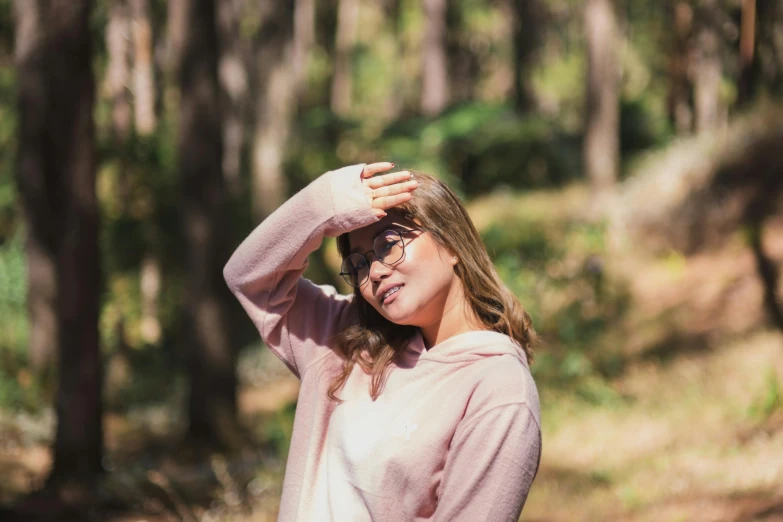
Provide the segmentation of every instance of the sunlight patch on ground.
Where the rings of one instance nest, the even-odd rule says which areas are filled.
[[[545,424],[544,447],[541,469],[530,496],[523,520],[637,520],[641,521],[716,520],[754,520],[747,513],[763,513],[763,507],[775,499],[783,477],[783,423],[775,419],[755,419],[749,412],[750,405],[764,392],[763,376],[771,367],[783,381],[783,340],[778,332],[761,332],[701,354],[676,357],[668,364],[645,364],[630,368],[617,384],[627,394],[638,399],[620,407],[610,408],[575,404],[551,404],[543,414]],[[734,509],[732,499],[741,494],[745,511]]]

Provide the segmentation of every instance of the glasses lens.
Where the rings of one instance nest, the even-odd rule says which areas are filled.
[[[347,283],[354,287],[358,287],[365,281],[369,274],[369,267],[366,259],[362,254],[354,253],[345,258],[343,261],[341,269],[343,276]]]
[[[378,259],[386,265],[390,265],[400,261],[403,255],[403,242],[398,232],[389,230],[383,233],[376,238],[374,244],[374,251]]]

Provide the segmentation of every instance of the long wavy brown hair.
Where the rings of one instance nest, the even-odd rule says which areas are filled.
[[[517,343],[530,364],[533,359],[533,348],[539,342],[530,317],[514,294],[502,282],[470,217],[459,199],[444,182],[430,175],[414,171],[415,178],[420,184],[411,200],[395,208],[402,212],[405,218],[416,223],[431,235],[440,246],[459,258],[454,270],[462,282],[464,294],[481,326],[486,329],[506,334]],[[391,366],[399,355],[404,352],[417,327],[396,324],[383,317],[361,296],[360,290],[355,288],[353,304],[358,322],[336,336],[336,348],[344,360],[343,372],[337,377],[328,390],[329,400],[342,402],[335,394],[345,383],[357,363],[364,372],[372,376],[370,388],[371,397],[375,400],[381,393]],[[350,254],[351,248],[348,233],[338,236],[337,243],[339,254],[344,258]]]

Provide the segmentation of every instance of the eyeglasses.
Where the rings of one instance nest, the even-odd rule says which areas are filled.
[[[371,262],[367,256],[370,252],[374,253],[376,259],[386,266],[390,267],[399,262],[404,256],[405,245],[401,235],[414,231],[425,232],[419,228],[411,230],[401,229],[397,230],[393,229],[387,230],[378,235],[373,242],[373,249],[364,254],[358,253],[351,254],[343,260],[340,274],[348,284],[354,287],[361,287],[369,278]]]

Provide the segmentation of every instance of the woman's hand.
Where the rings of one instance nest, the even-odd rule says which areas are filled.
[[[376,216],[382,218],[387,215],[385,210],[409,201],[412,197],[412,192],[419,186],[418,182],[412,179],[413,175],[407,171],[398,172],[372,177],[376,174],[390,170],[394,167],[394,163],[384,162],[366,164],[361,175],[367,197]]]

